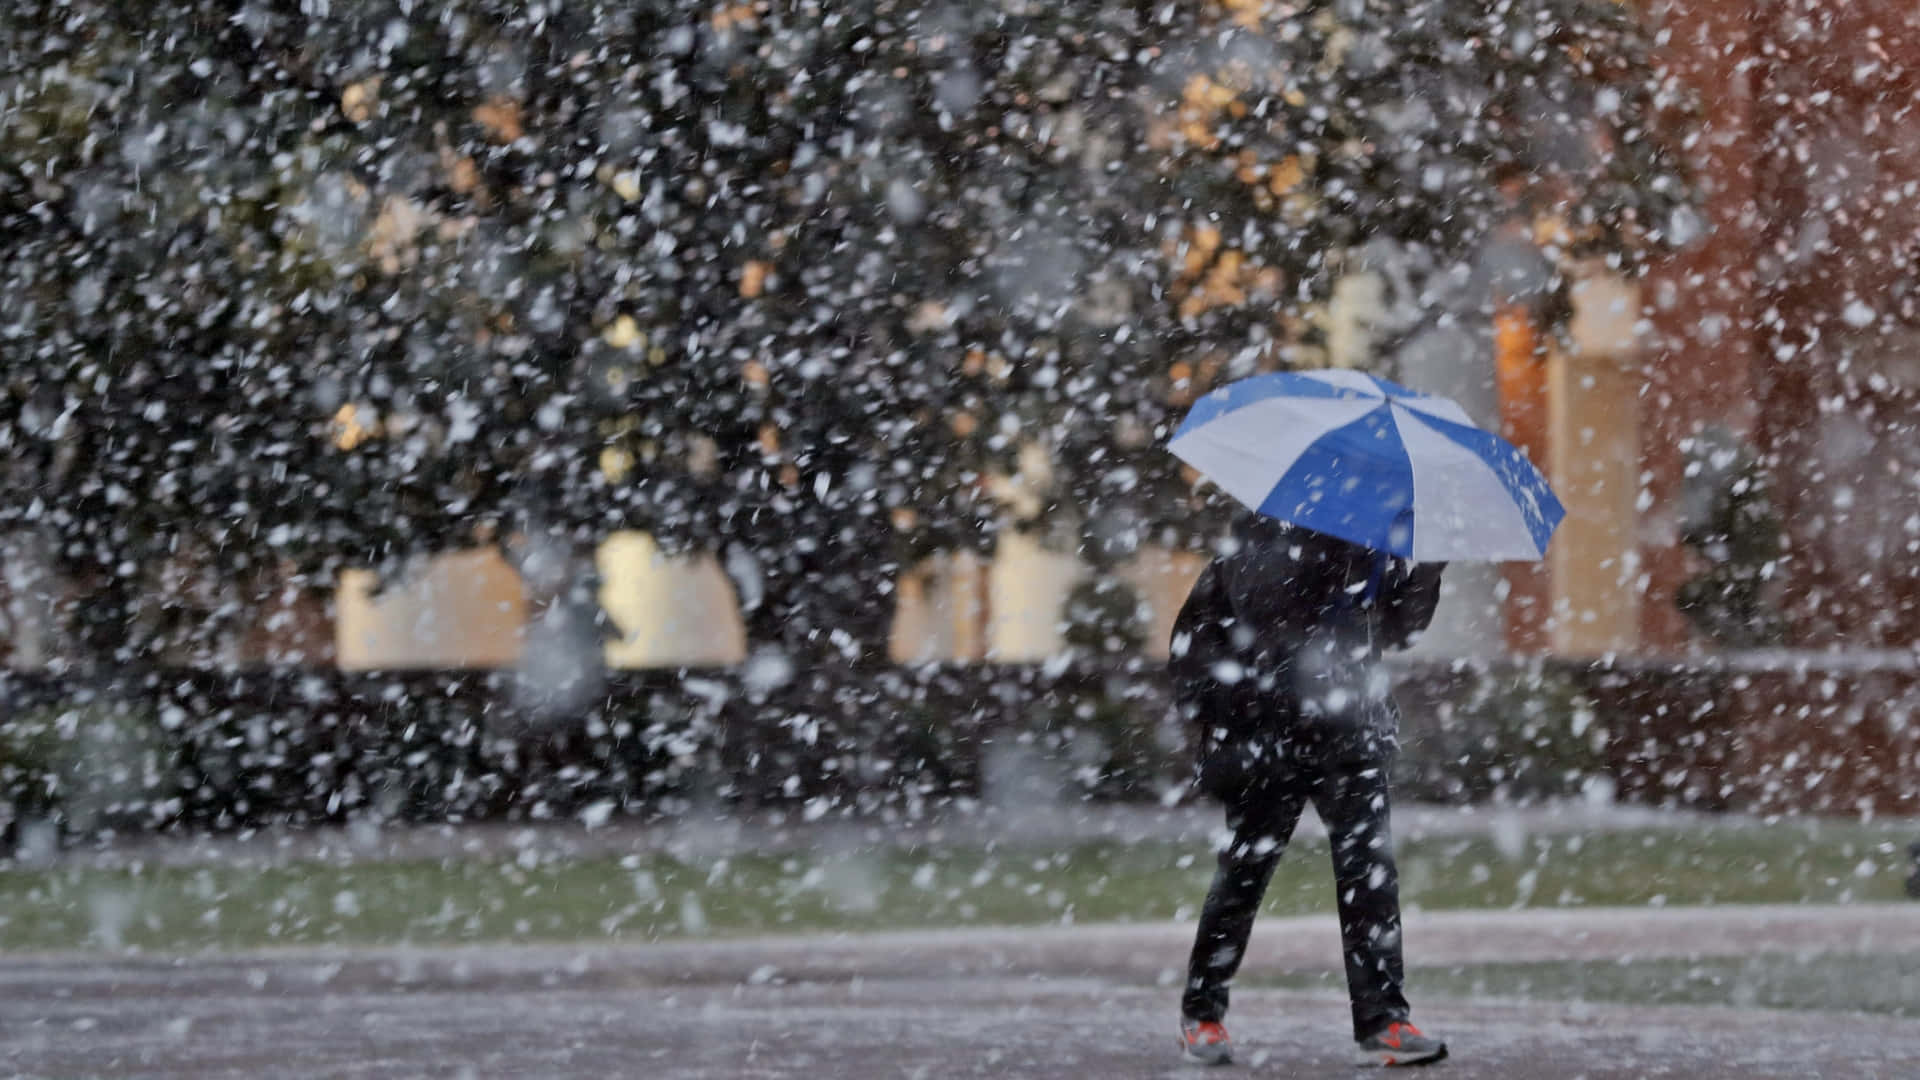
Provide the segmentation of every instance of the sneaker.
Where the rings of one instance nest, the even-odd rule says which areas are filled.
[[[1443,1041],[1426,1036],[1410,1022],[1398,1021],[1358,1043],[1362,1064],[1381,1066],[1409,1066],[1433,1064],[1446,1058],[1448,1051]]]
[[[1180,1025],[1180,1043],[1183,1056],[1189,1063],[1212,1066],[1230,1064],[1232,1060],[1232,1051],[1229,1037],[1223,1025],[1215,1021],[1202,1021],[1183,1018]]]

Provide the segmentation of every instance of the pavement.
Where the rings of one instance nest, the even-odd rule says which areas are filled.
[[[1191,1077],[1172,1055],[1172,1019],[1190,925],[1158,923],[826,936],[661,944],[278,950],[179,957],[92,953],[11,956],[0,972],[0,1062],[13,1076],[203,1078],[415,1077],[706,1078]],[[1449,1040],[1455,1057],[1434,1072],[1495,1080],[1638,1078],[1913,1078],[1920,1075],[1920,1022],[1842,1013],[1419,999],[1419,966],[1534,960],[1841,952],[1920,953],[1920,914],[1908,905],[1409,913],[1407,935],[1418,1021]],[[1245,1073],[1290,1077],[1350,1076],[1347,1008],[1339,993],[1240,989],[1232,1019]],[[1337,930],[1330,916],[1262,921],[1246,971],[1337,966]]]

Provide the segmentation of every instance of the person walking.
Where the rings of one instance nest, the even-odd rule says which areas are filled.
[[[1307,803],[1311,802],[1329,832],[1355,1041],[1364,1064],[1426,1065],[1446,1058],[1447,1046],[1414,1026],[1404,993],[1400,910],[1390,822],[1389,770],[1397,744],[1398,712],[1379,661],[1384,650],[1404,648],[1434,617],[1444,562],[1417,562],[1251,513],[1236,522],[1228,548],[1203,571],[1175,621],[1170,664],[1177,704],[1197,737],[1196,784],[1224,805],[1231,840],[1222,851],[1199,920],[1181,1003],[1180,1048],[1186,1059],[1205,1064],[1231,1063],[1233,1048],[1224,1026],[1231,982],[1241,964],[1260,902]]]

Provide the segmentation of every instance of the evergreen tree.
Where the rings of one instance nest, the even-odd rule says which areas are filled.
[[[1784,643],[1786,626],[1774,601],[1772,588],[1784,553],[1781,522],[1762,465],[1749,447],[1725,428],[1709,428],[1693,438],[1689,451],[1687,512],[1681,538],[1703,563],[1701,571],[1682,585],[1674,603],[1701,632],[1720,645],[1750,648]]]

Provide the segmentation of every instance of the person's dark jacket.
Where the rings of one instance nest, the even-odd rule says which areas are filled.
[[[1300,764],[1384,760],[1396,746],[1399,716],[1379,661],[1384,650],[1403,648],[1432,622],[1444,563],[1414,563],[1306,529],[1250,516],[1235,526],[1236,549],[1213,560],[1201,574],[1175,621],[1170,664],[1176,698],[1198,737],[1201,787],[1217,792],[1239,786],[1269,760]]]

